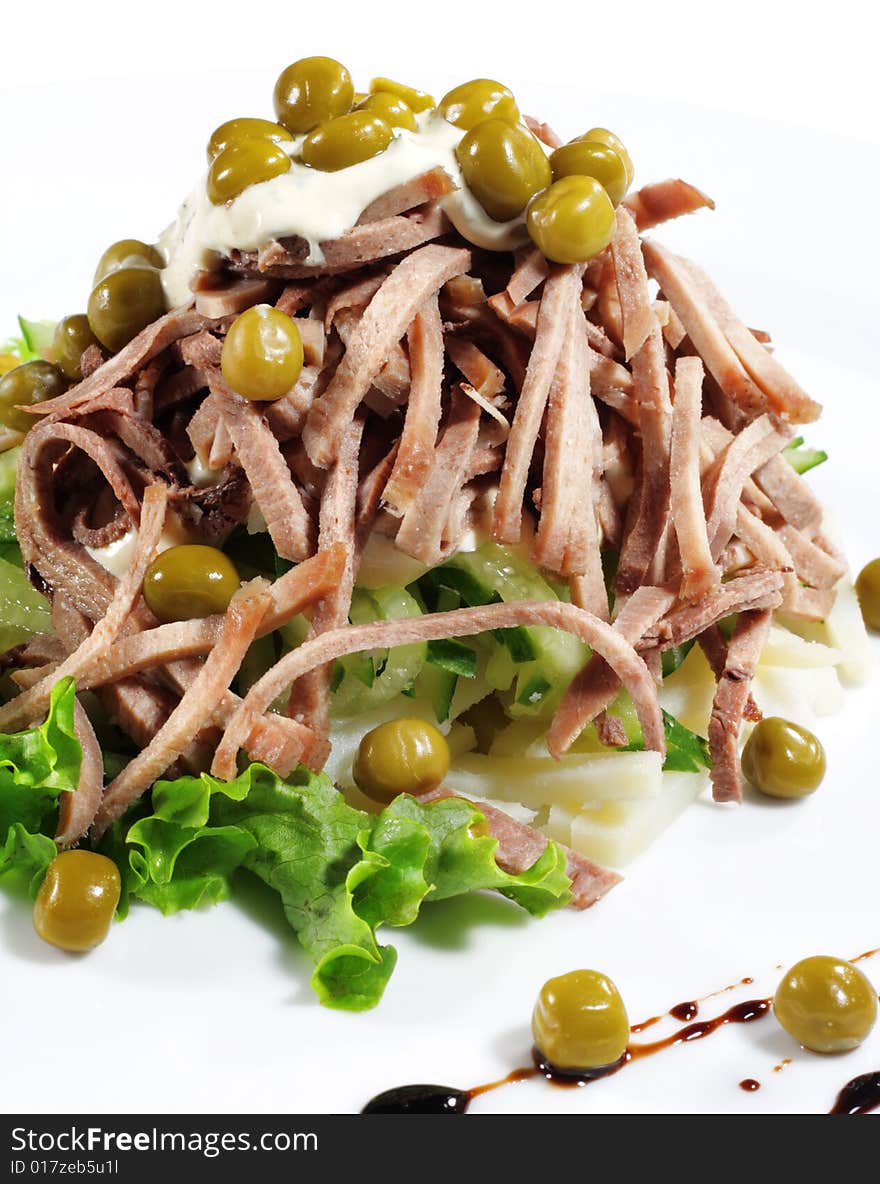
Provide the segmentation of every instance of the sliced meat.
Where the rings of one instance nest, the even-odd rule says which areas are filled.
[[[550,264],[540,250],[533,248],[524,253],[518,261],[514,271],[506,287],[506,294],[514,307],[521,305],[550,274]]]
[[[756,612],[744,612],[738,621],[729,645],[723,674],[719,680],[712,708],[708,731],[711,766],[710,771],[714,800],[719,802],[742,801],[742,775],[740,766],[738,740],[751,683],[770,628],[771,612],[764,610]]]
[[[175,342],[207,328],[217,327],[215,323],[191,309],[175,309],[150,324],[120,351],[81,382],[62,395],[28,408],[36,415],[58,417],[83,406],[112,388],[123,384],[151,360]]]
[[[644,582],[664,535],[670,512],[670,457],[672,413],[665,350],[660,327],[657,323],[632,361],[635,400],[638,404],[642,447],[639,481],[628,513],[615,583],[618,593],[629,594]]]
[[[469,459],[477,441],[481,412],[481,407],[459,391],[454,391],[449,416],[441,438],[417,496],[405,513],[396,537],[397,548],[429,565],[438,563],[443,556],[443,532],[455,499],[463,486]]]
[[[621,316],[621,337],[627,362],[637,353],[657,324],[648,287],[648,279],[642,254],[640,238],[632,217],[622,204],[615,213],[615,233],[610,245]]]
[[[431,244],[410,254],[395,268],[367,307],[328,388],[311,408],[303,432],[305,445],[314,463],[323,468],[329,467],[337,452],[342,435],[391,350],[401,339],[417,311],[447,280],[468,270],[471,260],[470,251]]]
[[[654,682],[644,662],[618,632],[598,618],[570,604],[559,602],[527,602],[501,603],[341,629],[328,632],[284,656],[251,690],[231,720],[216,753],[212,768],[217,776],[234,775],[237,753],[245,743],[257,719],[263,716],[279,693],[309,670],[347,654],[417,642],[474,635],[494,629],[538,623],[570,632],[606,659],[631,695],[641,724],[646,748],[665,753],[664,730]]]
[[[213,277],[208,286],[200,287],[195,294],[195,306],[196,312],[207,318],[216,319],[237,315],[256,304],[273,302],[279,287],[274,281],[251,278],[227,277]]]
[[[798,577],[805,583],[817,589],[832,589],[846,572],[846,564],[837,557],[832,555],[790,524],[785,524],[778,530],[778,535],[793,561]]]
[[[546,280],[540,306],[536,337],[508,439],[498,498],[495,505],[493,531],[496,542],[515,543],[520,540],[523,501],[528,473],[550,390],[574,307],[580,302],[581,270],[574,266],[556,266]]]
[[[777,429],[769,416],[762,415],[746,426],[739,434],[734,436],[705,478],[704,485],[704,497],[707,513],[707,528],[712,556],[716,561],[728,544],[735,528],[738,507],[747,478],[788,443],[791,435]]]
[[[589,722],[597,718],[612,703],[620,688],[620,678],[604,658],[595,655],[572,681],[562,700],[546,737],[547,749],[553,757],[558,758],[567,751]],[[613,628],[629,645],[637,646],[646,632],[650,629],[668,612],[675,600],[675,594],[665,589],[643,585],[628,600],[616,618]]]
[[[444,360],[444,344],[438,302],[436,292],[425,304],[414,319],[407,335],[412,380],[403,429],[393,469],[381,498],[391,514],[401,517],[414,505],[432,464],[440,419]]]
[[[387,219],[407,212],[426,203],[435,202],[455,191],[457,186],[447,172],[442,167],[436,167],[400,184],[368,205],[360,215],[357,225],[362,225]]]
[[[715,591],[697,603],[678,606],[644,635],[638,648],[645,651],[656,649],[664,650],[681,645],[705,632],[710,626],[737,612],[779,608],[782,600],[783,575],[779,571],[756,568],[723,584]]]
[[[797,423],[813,422],[821,414],[821,406],[810,397],[736,315],[704,271],[689,261],[684,261],[684,266],[709,306],[727,340],[744,368],[765,396],[770,410],[782,419]]]
[[[644,231],[670,220],[706,208],[715,209],[714,201],[695,187],[679,179],[670,179],[648,185],[626,196],[622,203],[634,217],[639,232]]]
[[[275,437],[257,406],[235,394],[229,389],[219,372],[210,372],[210,391],[217,403],[219,413],[232,439],[236,457],[247,475],[253,496],[262,514],[276,550],[283,558],[293,561],[302,560],[312,553],[313,526]]]
[[[233,253],[232,266],[247,271],[294,279],[339,274],[417,248],[449,232],[451,225],[439,207],[427,207],[424,211],[405,216],[394,216],[357,227],[333,240],[321,242],[320,247],[324,257],[323,264],[309,265],[304,263],[306,245],[301,240],[288,246],[274,244],[259,253]]]
[[[168,496],[164,485],[157,483],[147,487],[144,496],[139,533],[129,569],[119,582],[106,612],[76,650],[47,677],[0,708],[0,730],[10,731],[27,726],[46,711],[52,690],[57,681],[68,676],[75,678],[112,645],[130,616],[141,593],[144,574],[156,551],[164,525]]]
[[[446,352],[468,383],[472,385],[480,395],[487,399],[493,399],[504,390],[506,382],[504,374],[476,344],[464,338],[449,336],[445,342]]]
[[[713,624],[696,639],[708,662],[717,682],[722,678],[726,667],[729,643],[719,625]],[[759,722],[762,718],[762,714],[750,693],[743,712],[744,718],[752,722]]]
[[[256,580],[236,592],[232,599],[219,637],[196,678],[167,720],[149,743],[108,786],[93,827],[93,833],[96,840],[180,755],[190,740],[201,728],[227,690],[257,632],[261,620],[270,602],[268,587],[264,581]]]
[[[702,405],[701,395],[703,376],[703,366],[698,358],[680,358],[676,360],[675,379],[675,399],[673,407],[670,467],[671,512],[680,554],[682,570],[681,597],[686,600],[696,600],[712,591],[720,577],[711,553],[702,497],[700,474],[700,429]]]
[[[74,729],[82,750],[80,773],[75,791],[62,793],[60,797],[58,824],[55,839],[59,849],[64,849],[77,843],[87,832],[99,808],[103,793],[103,761],[102,752],[87,714],[77,699],[74,708]]]
[[[345,562],[340,577],[333,588],[318,601],[312,613],[308,637],[315,637],[328,630],[343,627],[348,619],[357,567],[356,544],[356,501],[358,486],[358,466],[363,420],[356,418],[349,429],[338,458],[329,472],[321,499],[318,541],[319,553],[335,547],[345,554]],[[304,723],[321,736],[328,734],[330,719],[330,691],[332,663],[307,673],[293,685],[287,707],[287,715]]]

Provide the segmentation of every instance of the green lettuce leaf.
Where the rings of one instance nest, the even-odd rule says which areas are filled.
[[[75,693],[74,681],[68,678],[60,681],[53,689],[46,721],[38,727],[12,734],[0,734],[0,877],[11,870],[33,880],[40,878],[57,851],[51,837],[55,830],[60,792],[75,792],[79,778],[82,754],[73,726]]]
[[[254,763],[235,781],[224,783],[205,774],[156,784],[153,791],[153,813],[132,823],[124,839],[128,860],[123,870],[127,892],[168,912],[231,895],[233,871],[242,866],[280,894],[287,919],[316,965],[311,982],[322,1004],[339,1009],[364,1010],[378,1004],[396,962],[396,950],[379,944],[375,934],[380,925],[401,926],[414,922],[424,900],[437,900],[479,889],[496,889],[537,917],[570,900],[564,853],[552,842],[534,866],[518,876],[505,873],[495,862],[496,839],[473,833],[482,816],[474,806],[455,798],[422,804],[404,794],[375,816],[350,807],[328,778],[301,768],[285,781],[264,766]]]

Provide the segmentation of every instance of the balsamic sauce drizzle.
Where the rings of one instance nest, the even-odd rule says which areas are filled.
[[[853,1115],[864,1114],[880,1107],[880,1072],[872,1072],[855,1077],[842,1088],[829,1114]]]
[[[707,1037],[728,1024],[753,1022],[766,1016],[772,1009],[772,998],[746,1000],[734,1005],[720,1015],[708,1020],[696,1021],[700,1003],[743,985],[750,985],[754,980],[746,976],[738,982],[695,1000],[684,1001],[670,1008],[667,1014],[686,1024],[658,1041],[631,1043],[618,1062],[583,1074],[559,1070],[547,1062],[536,1047],[532,1053],[534,1065],[517,1068],[503,1078],[464,1090],[454,1087],[427,1084],[405,1085],[379,1093],[360,1112],[366,1114],[465,1114],[475,1099],[502,1087],[541,1076],[558,1088],[576,1088],[619,1071],[628,1064],[680,1044],[687,1044]],[[861,1075],[848,1082],[839,1093],[831,1114],[863,1114],[880,1107],[880,1072]],[[631,1026],[631,1033],[637,1034],[660,1022],[663,1016],[657,1015]],[[738,1084],[744,1091],[753,1092],[761,1088],[760,1081],[747,1077]],[[880,953],[880,946],[852,958],[851,962],[861,961]],[[781,1072],[792,1060],[785,1057],[772,1071]]]

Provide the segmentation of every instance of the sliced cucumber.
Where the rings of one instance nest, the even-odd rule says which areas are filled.
[[[339,661],[344,675],[334,694],[333,709],[336,715],[352,715],[371,710],[402,692],[414,682],[425,662],[428,647],[422,642],[367,654],[352,655]],[[355,589],[349,619],[356,624],[418,616],[422,613],[416,599],[403,588],[379,588],[369,590]],[[367,667],[366,662],[372,663],[372,678]]]

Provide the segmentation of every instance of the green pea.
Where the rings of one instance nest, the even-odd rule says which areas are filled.
[[[376,92],[366,97],[358,106],[358,110],[366,111],[384,120],[389,126],[407,129],[414,132],[418,130],[418,125],[412,110],[403,100],[389,92]]]
[[[408,86],[387,78],[377,77],[372,80],[370,87],[370,93],[390,93],[402,100],[414,113],[419,113],[436,107],[436,102],[431,94]]]
[[[632,185],[635,173],[633,163],[629,153],[620,138],[606,128],[597,127],[591,129],[577,139],[581,141],[602,143],[616,151],[623,161],[626,170],[627,188]]]
[[[302,145],[301,154],[303,163],[316,170],[332,172],[347,168],[376,156],[388,148],[393,139],[392,128],[385,120],[366,110],[357,110],[341,116],[319,126],[306,137]]]
[[[39,417],[19,409],[52,399],[64,393],[67,388],[67,383],[63,374],[57,366],[42,360],[35,360],[15,367],[0,377],[0,423],[16,431],[26,432],[39,421]]]
[[[603,186],[594,178],[583,176],[569,176],[555,182],[531,202],[527,215],[527,226],[530,237],[546,257],[555,262],[567,264],[585,262],[594,257],[610,243],[614,232],[614,208]]]
[[[849,962],[829,956],[813,956],[800,961],[785,974],[774,997],[774,1012],[781,1026],[803,1046],[818,1053],[835,1053],[848,1051],[859,1046],[871,1032],[877,1018],[878,1002],[875,988],[863,973]]]
[[[291,166],[291,159],[280,146],[267,139],[252,139],[234,142],[215,157],[209,169],[207,181],[207,193],[211,202],[217,206],[234,199],[250,186],[270,180],[287,172]]]
[[[573,141],[555,150],[550,158],[554,181],[572,175],[591,176],[601,183],[615,207],[622,200],[627,190],[627,170],[622,158],[613,148],[599,142]]]
[[[301,372],[304,357],[302,340],[295,320],[269,304],[255,305],[238,316],[228,330],[221,352],[221,368],[225,379],[235,392],[252,401],[273,401],[281,398],[293,388]]]
[[[114,354],[121,349],[142,330],[166,312],[163,288],[159,272],[153,268],[142,266],[126,266],[110,273],[94,287],[88,302],[88,323],[98,341]]]
[[[618,1062],[626,1051],[630,1035],[630,1028],[626,1010],[618,989],[606,975],[593,970],[579,970],[548,980],[542,988],[532,1015],[532,1033],[538,1051],[551,1068],[574,1074],[605,1068]]]
[[[165,261],[156,247],[140,240],[124,239],[114,243],[103,253],[96,269],[93,281],[93,286],[101,282],[108,274],[123,267],[134,266],[149,266],[159,269],[164,267]]]
[[[187,620],[225,613],[233,596],[240,585],[239,575],[231,559],[216,548],[203,545],[183,544],[165,550],[155,558],[146,571],[143,583],[143,595],[149,608],[160,621],[166,622]]]
[[[547,157],[532,134],[518,125],[511,124],[502,119],[492,118],[478,124],[466,133],[456,149],[456,155],[466,184],[490,217],[497,221],[507,221],[518,216],[533,196],[551,183],[551,168]]]
[[[57,364],[67,378],[74,382],[82,381],[81,357],[86,348],[98,342],[84,313],[63,318],[56,326],[53,338],[53,351]]]
[[[815,791],[823,780],[826,769],[826,758],[822,746],[813,733],[790,721],[777,717],[767,717],[757,724],[746,742],[742,756],[742,770],[748,781],[764,795],[789,799],[803,797]]]
[[[448,92],[438,104],[438,110],[447,121],[467,132],[484,120],[490,118],[502,119],[513,124],[519,123],[520,115],[515,99],[509,88],[496,81],[488,79],[477,79],[459,85]]]
[[[116,864],[106,856],[86,850],[73,850],[60,853],[50,862],[36,898],[34,908],[34,926],[39,936],[48,943],[70,952],[88,951],[100,944],[107,936],[121,894],[121,879]]]
[[[868,563],[861,571],[856,581],[855,588],[864,621],[867,627],[876,631],[880,631],[880,559],[875,559]]]
[[[274,92],[274,105],[278,121],[294,135],[308,133],[320,124],[344,114],[350,110],[354,99],[354,87],[349,71],[339,62],[328,57],[316,56],[298,60],[286,68],[278,78]]]
[[[381,803],[388,803],[402,793],[419,794],[439,785],[449,771],[450,753],[446,739],[434,726],[420,719],[403,718],[389,721],[373,729],[362,738],[353,767],[354,780],[367,797]]]
[[[293,137],[287,129],[279,124],[265,119],[248,117],[239,117],[225,122],[214,130],[207,145],[207,155],[209,164],[223,151],[234,144],[249,140],[262,139],[278,145],[288,145],[293,143]]]

